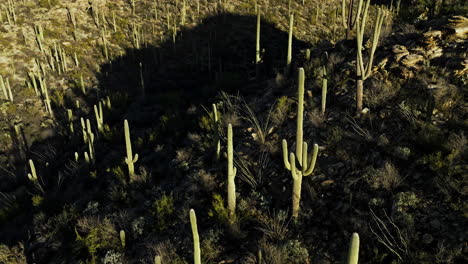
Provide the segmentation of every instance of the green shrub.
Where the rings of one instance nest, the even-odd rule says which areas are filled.
[[[226,207],[223,199],[221,195],[216,193],[214,193],[212,199],[213,197],[212,204],[212,209],[209,210],[208,214],[209,216],[214,218],[221,223],[225,224],[229,223],[228,211]]]
[[[172,220],[175,211],[173,195],[172,196],[172,193],[168,195],[165,194],[160,198],[153,203],[153,209],[152,213],[156,218],[156,230],[160,231],[164,231],[168,229],[174,222],[173,219]]]
[[[101,221],[98,217],[89,217],[78,220],[77,227],[75,227],[76,240],[78,243],[79,247],[85,248],[91,257],[91,263],[95,263],[98,252],[104,252],[108,250],[113,249],[117,251],[122,248],[120,246],[119,236],[116,232],[115,227],[109,218],[105,218]]]

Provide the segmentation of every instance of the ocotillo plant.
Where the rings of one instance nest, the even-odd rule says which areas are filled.
[[[362,111],[363,103],[363,84],[366,79],[371,76],[372,72],[372,68],[374,55],[377,47],[383,21],[385,16],[381,8],[378,9],[378,13],[375,22],[373,36],[371,44],[371,49],[369,52],[369,60],[365,66],[364,63],[362,53],[364,32],[366,23],[370,0],[367,0],[365,6],[362,18],[362,22],[359,21],[361,13],[357,14],[356,28],[357,30],[357,51],[356,74],[356,109],[358,113]],[[361,5],[363,0],[359,0],[359,5]],[[358,8],[358,12],[360,11]]]
[[[200,244],[198,231],[196,215],[194,209],[190,209],[190,220],[193,237],[194,249],[194,264],[201,264],[201,257]]]
[[[349,249],[348,253],[347,264],[358,264],[359,250],[359,244],[360,242],[358,233],[353,233],[350,243]]]
[[[305,76],[303,68],[299,68],[298,87],[297,125],[296,136],[296,155],[292,151],[289,155],[289,161],[288,158],[288,150],[287,141],[283,138],[282,144],[284,165],[291,173],[293,180],[292,209],[292,215],[295,219],[298,216],[301,192],[302,177],[310,175],[314,170],[318,152],[318,145],[314,143],[312,158],[308,164],[307,143],[303,141],[303,122],[304,100],[304,88]],[[296,157],[300,167],[296,169]]]
[[[227,192],[228,210],[229,218],[231,223],[235,221],[236,198],[235,189],[235,178],[237,171],[236,167],[233,166],[233,141],[232,136],[233,138],[232,125],[230,124],[228,125],[227,142],[227,147],[228,165],[227,172],[228,176],[227,185]]]
[[[135,156],[133,156],[132,151],[132,149],[130,137],[130,132],[128,122],[127,120],[124,120],[124,128],[125,138],[127,157],[125,158],[125,162],[128,166],[129,176],[131,180],[134,175],[134,163],[137,162],[138,158],[138,154],[135,154]]]

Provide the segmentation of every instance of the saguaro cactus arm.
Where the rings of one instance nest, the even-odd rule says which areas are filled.
[[[303,174],[303,176],[307,176],[311,174],[312,174],[313,171],[315,167],[316,161],[318,154],[318,144],[314,144],[312,156],[312,158],[309,165],[308,166],[305,170]]]
[[[37,175],[34,163],[30,158],[29,163],[31,171],[31,173],[28,173],[28,178],[32,181],[37,181],[38,178]]]
[[[289,170],[291,170],[291,165],[288,159],[288,149],[287,142],[284,138],[282,141],[283,156],[283,160],[285,167]]]

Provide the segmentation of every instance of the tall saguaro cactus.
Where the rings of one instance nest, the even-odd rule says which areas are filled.
[[[260,27],[261,19],[260,8],[258,8],[257,11],[256,33],[256,56],[255,60],[256,66],[256,80],[259,81],[260,79]]]
[[[194,248],[194,264],[201,264],[201,257],[200,244],[198,231],[196,215],[194,209],[190,209],[190,220],[193,238]]]
[[[227,173],[228,175],[227,192],[228,200],[227,198],[228,208],[228,212],[230,221],[233,222],[235,218],[236,201],[235,184],[235,178],[237,171],[236,167],[233,166],[233,141],[232,136],[233,138],[232,126],[230,123],[228,126],[228,141],[227,145],[228,163]]]
[[[127,120],[124,120],[124,131],[125,137],[126,149],[127,157],[125,158],[125,162],[128,166],[129,175],[130,179],[134,176],[134,163],[137,162],[138,158],[138,154],[135,154],[135,156],[133,156],[132,151],[132,149],[130,137],[130,132],[128,122]]]
[[[353,233],[350,243],[349,249],[348,253],[347,264],[358,264],[359,251],[359,247],[360,241],[358,233]]]
[[[287,61],[285,71],[285,75],[288,76],[291,70],[292,54],[292,39],[293,35],[294,19],[294,12],[291,12],[290,15],[289,27],[288,38],[287,58]]]
[[[291,173],[293,180],[292,209],[292,215],[295,219],[298,216],[301,193],[302,177],[310,175],[314,170],[318,153],[318,145],[314,143],[312,158],[309,164],[307,150],[308,146],[306,142],[303,142],[303,122],[304,100],[304,88],[305,76],[303,68],[299,68],[298,95],[297,118],[296,143],[296,155],[293,152],[289,153],[289,160],[288,157],[288,149],[287,142],[284,138],[282,144],[284,165]],[[296,166],[296,158],[298,162],[299,167]]]
[[[370,0],[366,0],[361,22],[359,21],[361,16],[360,12],[361,10],[359,7],[356,22],[357,36],[357,43],[356,82],[356,109],[358,113],[362,111],[363,103],[363,84],[366,79],[371,76],[374,56],[377,47],[383,21],[385,17],[384,12],[381,8],[378,9],[378,13],[375,22],[373,35],[371,44],[371,48],[369,52],[369,59],[366,65],[364,65],[363,57],[362,53],[364,32],[370,3]],[[363,0],[359,0],[359,6],[360,8]]]

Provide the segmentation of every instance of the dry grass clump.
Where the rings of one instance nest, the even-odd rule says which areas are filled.
[[[365,89],[367,102],[370,107],[376,107],[389,100],[396,96],[400,88],[398,84],[391,82],[387,80],[384,81],[375,79],[371,79],[367,89]]]
[[[368,177],[368,181],[372,188],[377,189],[381,188],[390,191],[394,189],[400,185],[402,181],[402,179],[399,173],[397,168],[390,162],[385,162],[384,167],[377,169],[372,169]]]
[[[282,241],[286,239],[288,232],[288,227],[290,220],[288,217],[288,213],[284,211],[280,211],[280,212],[270,215],[258,218],[258,221],[260,225],[257,229],[263,232],[266,237],[273,240]]]

